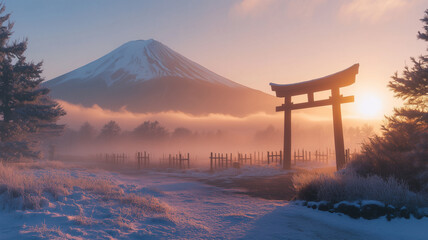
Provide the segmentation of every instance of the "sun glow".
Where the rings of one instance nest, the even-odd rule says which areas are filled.
[[[358,96],[356,96],[355,103],[357,104],[357,108],[360,116],[364,117],[365,118],[372,118],[381,117],[382,115],[381,108],[382,110],[382,102],[380,98],[373,94],[369,94],[368,93]]]

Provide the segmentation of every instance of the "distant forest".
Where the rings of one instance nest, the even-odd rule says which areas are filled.
[[[61,148],[73,150],[92,147],[95,149],[107,146],[120,146],[131,149],[131,145],[142,144],[148,148],[152,146],[161,147],[177,147],[190,146],[197,147],[200,145],[213,147],[212,149],[228,150],[231,144],[238,143],[243,149],[268,150],[281,150],[283,133],[281,129],[276,128],[272,125],[268,125],[263,128],[250,130],[245,134],[238,134],[231,131],[220,129],[203,131],[180,127],[171,130],[157,121],[145,121],[131,130],[123,130],[117,121],[109,121],[100,128],[96,128],[95,126],[88,122],[83,123],[78,129],[66,128],[63,135],[51,143]],[[297,125],[293,128],[293,140],[294,148],[303,148],[310,150],[333,148],[333,131],[330,125],[324,124],[314,125],[309,127]],[[352,126],[344,129],[346,147],[354,151],[360,149],[360,145],[369,137],[375,134],[373,127],[367,124],[360,126]],[[235,149],[237,145],[232,145]]]

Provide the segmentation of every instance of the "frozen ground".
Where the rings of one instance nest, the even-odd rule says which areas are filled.
[[[143,172],[139,174],[127,175],[102,171],[86,171],[76,169],[67,171],[72,175],[79,177],[94,177],[104,179],[110,179],[127,194],[146,197],[151,200],[142,208],[135,208],[132,204],[107,199],[101,195],[75,187],[66,197],[48,198],[48,202],[40,210],[13,210],[6,208],[0,211],[0,239],[37,239],[41,238],[54,239],[252,239],[426,239],[426,231],[428,224],[428,218],[417,220],[393,219],[390,223],[384,218],[373,220],[354,220],[349,217],[314,210],[288,203],[287,201],[275,201],[252,197],[202,183],[194,177],[211,177],[204,172],[188,172],[191,178],[186,177],[186,172],[174,173]],[[236,172],[216,173],[218,177],[227,178],[259,176],[253,168]],[[266,169],[262,175],[278,173],[273,169]],[[150,205],[156,205],[155,209],[161,208],[160,211],[150,211]]]

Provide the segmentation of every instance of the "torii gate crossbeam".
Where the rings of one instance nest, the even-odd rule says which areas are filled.
[[[293,110],[330,105],[332,105],[334,133],[336,158],[336,165],[337,169],[341,169],[345,164],[345,156],[343,132],[341,113],[341,104],[355,101],[353,96],[343,97],[340,93],[340,88],[351,85],[355,82],[356,74],[358,74],[359,64],[354,64],[354,65],[342,71],[320,78],[303,82],[291,84],[278,84],[270,83],[272,90],[276,92],[276,97],[284,97],[284,104],[280,106],[276,107],[276,111],[284,111],[284,154],[283,169],[291,169],[291,110]],[[314,101],[314,93],[331,89],[331,97],[327,99]],[[307,94],[308,98],[308,102],[295,104],[291,100],[292,96],[300,95]]]

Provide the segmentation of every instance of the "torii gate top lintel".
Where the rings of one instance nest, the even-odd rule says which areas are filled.
[[[329,90],[333,88],[338,88],[347,86],[351,85],[355,83],[356,75],[359,69],[359,64],[355,64],[350,67],[346,69],[330,75],[323,77],[307,81],[289,84],[282,84],[270,83],[272,90],[276,92],[276,96],[279,97],[293,96],[298,95],[305,94],[309,92],[316,92],[320,91]]]
[[[343,97],[340,93],[340,88],[352,85],[356,79],[356,74],[358,74],[359,64],[354,64],[353,66],[341,71],[324,77],[302,82],[290,84],[278,84],[270,83],[272,90],[276,92],[276,96],[284,98],[284,104],[276,107],[276,112],[284,111],[284,154],[283,169],[291,169],[291,110],[331,105],[333,114],[333,121],[336,155],[336,163],[337,169],[341,169],[345,164],[345,155],[343,133],[341,113],[341,109],[340,104],[345,103],[354,102],[354,96],[349,96]],[[320,100],[314,100],[314,93],[331,89],[331,98]],[[308,100],[307,102],[299,103],[294,104],[291,100],[292,96],[300,95],[307,94]]]

